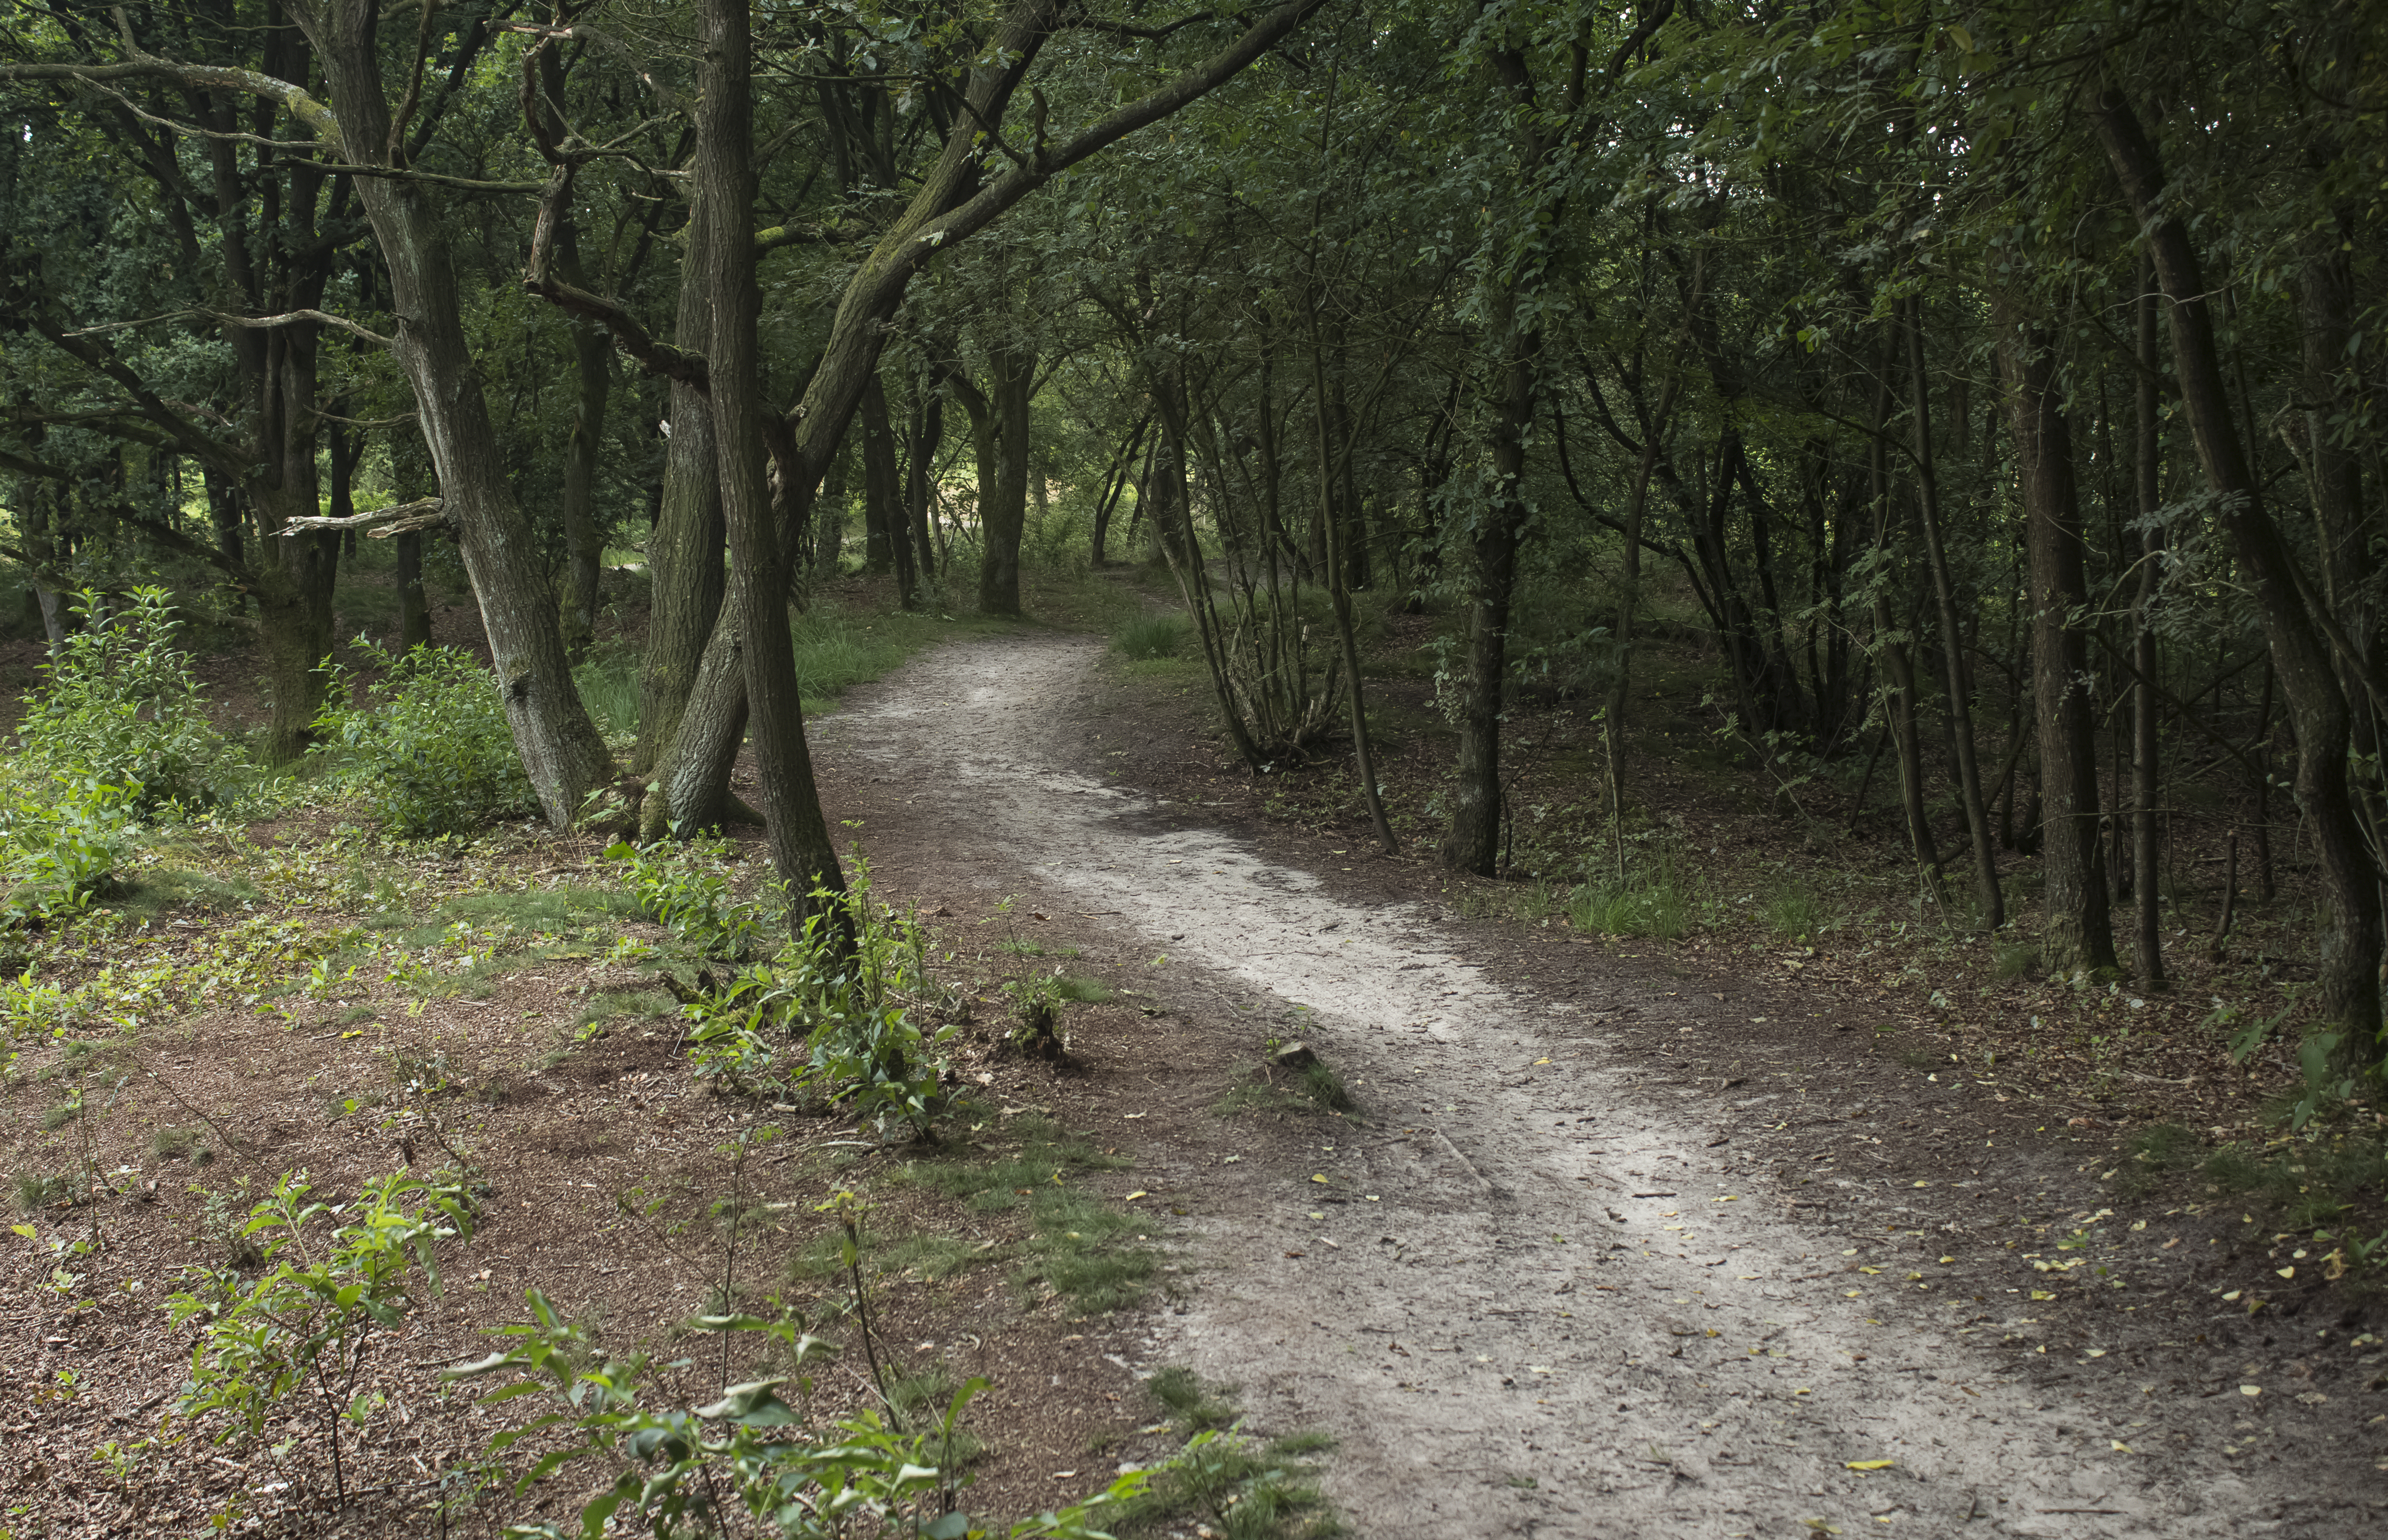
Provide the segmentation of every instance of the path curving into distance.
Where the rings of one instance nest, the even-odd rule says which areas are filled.
[[[2015,1356],[1960,1334],[1977,1307],[1914,1288],[1904,1262],[1878,1276],[1850,1272],[1842,1237],[1810,1228],[1743,1187],[1701,1126],[1629,1076],[1602,1022],[1648,986],[1622,980],[1562,1000],[1510,987],[1467,960],[1415,905],[1359,906],[1220,831],[1162,827],[1149,802],[1069,766],[1056,730],[1085,701],[1099,641],[1029,635],[947,645],[864,691],[814,729],[824,752],[859,760],[996,872],[996,886],[1040,883],[1084,911],[1117,915],[1123,948],[1168,954],[1173,980],[1199,974],[1214,1009],[1313,1007],[1316,1040],[1341,1071],[1403,1109],[1292,1171],[1216,1170],[1223,1151],[1146,1152],[1239,1179],[1246,1200],[1195,1221],[1196,1280],[1184,1313],[1159,1317],[1151,1357],[1237,1383],[1272,1427],[1317,1426],[1337,1437],[1327,1485],[1359,1535],[1383,1540],[1524,1535],[1696,1536],[1854,1534],[2190,1537],[2296,1533],[2316,1510],[2173,1438],[2164,1405],[2120,1370],[2085,1362],[2063,1395],[2016,1378]],[[1735,1106],[1753,1119],[1775,1116],[1763,1091]]]

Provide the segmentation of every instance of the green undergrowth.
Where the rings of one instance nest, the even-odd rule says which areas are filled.
[[[2375,1130],[2327,1125],[2262,1142],[2236,1141],[2211,1147],[2188,1128],[2166,1121],[2134,1134],[2114,1178],[2119,1196],[2144,1199],[2171,1180],[2189,1182],[2201,1197],[2247,1205],[2282,1232],[2293,1232],[2319,1249],[2318,1269],[2331,1281],[2353,1272],[2388,1268],[2388,1212],[2383,1212],[2383,1195],[2388,1195],[2388,1140]]]
[[[1317,1469],[1309,1458],[1330,1450],[1334,1442],[1325,1434],[1308,1431],[1265,1441],[1243,1432],[1231,1386],[1208,1384],[1185,1368],[1157,1370],[1145,1385],[1155,1405],[1188,1440],[1182,1453],[1156,1470],[1147,1489],[1126,1501],[1114,1526],[1121,1536],[1158,1536],[1196,1533],[1225,1540],[1327,1540],[1350,1533],[1316,1484]]]

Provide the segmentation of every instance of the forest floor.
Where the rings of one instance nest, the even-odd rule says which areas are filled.
[[[517,1498],[489,1485],[484,1446],[500,1420],[437,1370],[481,1354],[535,1286],[613,1349],[655,1348],[654,1394],[690,1406],[771,1362],[679,1332],[703,1308],[794,1306],[849,1349],[818,1377],[824,1411],[873,1400],[824,1202],[841,1188],[865,1195],[868,1292],[908,1407],[983,1375],[994,1387],[972,1407],[972,1511],[1024,1515],[1170,1456],[1221,1409],[1151,1399],[1153,1370],[1190,1366],[1272,1434],[1323,1432],[1322,1483],[1356,1534],[2318,1534],[2378,1521],[2388,1422],[2374,1310],[2272,1215],[2167,1167],[2147,1132],[2191,1116],[2251,1129],[2282,1070],[2229,1074],[2217,1044],[2026,1060],[2020,1008],[2122,1016],[2129,996],[2077,1002],[2032,980],[1970,980],[1933,953],[1716,928],[1677,944],[1591,938],[1411,856],[1377,857],[1351,826],[1219,762],[1199,675],[1117,665],[1086,637],[1031,628],[960,639],[850,695],[815,731],[825,805],[869,857],[878,895],[919,905],[964,997],[955,1070],[976,1105],[928,1149],[800,1106],[716,1095],[688,1073],[657,976],[676,960],[590,841],[505,830],[460,849],[387,847],[327,812],[191,834],[149,852],[132,899],[25,956],[61,1003],[22,1014],[0,1111],[32,1232],[8,1252],[0,1332],[25,1347],[0,1361],[0,1525],[15,1535],[482,1534],[533,1517],[565,1522],[598,1472],[575,1467]],[[259,1444],[203,1445],[164,1414],[188,1370],[190,1340],[158,1306],[184,1266],[231,1261],[237,1214],[291,1169],[337,1195],[444,1145],[484,1183],[479,1227],[443,1260],[447,1287],[376,1348],[335,1517],[322,1422],[297,1402]],[[1061,968],[1075,986],[1060,1067],[1004,1054],[1002,979]],[[101,1174],[98,1202],[43,1206],[41,1180],[68,1169]],[[1268,1067],[1266,1047],[1299,1038],[1320,1055],[1331,1079]],[[1221,1520],[1195,1509],[1155,1517],[1150,1533],[1198,1536]]]

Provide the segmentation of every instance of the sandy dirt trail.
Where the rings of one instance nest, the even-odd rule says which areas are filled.
[[[2084,1362],[2062,1401],[2015,1377],[2013,1358],[1962,1333],[1983,1307],[1919,1287],[1912,1252],[1859,1273],[1845,1242],[1784,1216],[1685,1114],[1631,1084],[1602,1024],[1639,983],[1556,1002],[1488,976],[1414,906],[1355,906],[1217,831],[1162,829],[1146,802],[1066,767],[1051,744],[1099,652],[1086,638],[1029,637],[948,646],[867,692],[819,728],[825,752],[867,760],[928,815],[947,818],[977,858],[1008,863],[1080,911],[1117,916],[1123,945],[1170,957],[1164,973],[1190,1006],[1316,1013],[1310,1038],[1362,1092],[1374,1119],[1287,1171],[1221,1166],[1235,1144],[1180,1155],[1248,1199],[1202,1218],[1188,1250],[1199,1271],[1184,1312],[1159,1318],[1152,1355],[1243,1385],[1247,1405],[1275,1427],[1317,1426],[1336,1436],[1328,1489],[1362,1536],[1926,1534],[2174,1537],[2301,1532],[2316,1511],[2172,1442],[2161,1406],[2124,1370]],[[1762,1090],[1733,1106],[1752,1122],[1779,1116]],[[1916,1194],[1911,1223],[1930,1233],[1929,1194]],[[1690,1013],[1682,1031],[1726,1030]]]

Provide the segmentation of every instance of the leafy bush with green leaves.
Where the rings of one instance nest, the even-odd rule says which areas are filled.
[[[222,1413],[216,1442],[259,1437],[286,1417],[286,1400],[311,1391],[329,1448],[337,1493],[345,1497],[341,1424],[364,1421],[372,1398],[357,1393],[359,1381],[375,1331],[400,1328],[413,1302],[406,1289],[410,1264],[421,1267],[432,1293],[438,1287],[436,1243],[472,1231],[469,1200],[457,1181],[394,1173],[372,1180],[353,1203],[334,1205],[316,1199],[304,1172],[284,1173],[272,1194],[254,1205],[236,1238],[260,1243],[266,1272],[251,1281],[234,1269],[190,1268],[165,1306],[174,1326],[198,1326],[190,1380],[174,1409],[184,1418]],[[325,1220],[338,1221],[327,1235],[312,1234]]]
[[[79,911],[106,892],[131,843],[140,787],[108,783],[93,776],[59,774],[50,795],[37,796],[19,787],[0,796],[0,925],[13,926],[43,922]]]
[[[554,1445],[515,1480],[517,1493],[567,1466],[593,1458],[613,1467],[613,1480],[581,1506],[575,1529],[542,1522],[508,1528],[511,1540],[563,1540],[567,1534],[596,1537],[633,1516],[664,1538],[746,1532],[748,1522],[790,1540],[985,1540],[1000,1533],[1013,1540],[1108,1540],[1096,1519],[1143,1490],[1146,1473],[1127,1472],[1094,1498],[993,1530],[956,1509],[957,1497],[972,1479],[950,1458],[961,1413],[988,1382],[974,1379],[960,1386],[932,1427],[906,1432],[870,1410],[837,1419],[819,1433],[807,1410],[813,1383],[805,1368],[832,1351],[831,1345],[804,1332],[801,1318],[771,1320],[745,1315],[701,1316],[688,1324],[699,1332],[758,1334],[780,1341],[796,1372],[727,1387],[719,1400],[692,1409],[651,1407],[641,1402],[642,1358],[600,1358],[583,1328],[564,1319],[543,1294],[531,1290],[532,1320],[498,1329],[514,1345],[446,1371],[451,1381],[504,1373],[514,1378],[485,1398],[485,1406],[544,1395],[551,1410],[490,1440],[493,1457],[537,1433]]]
[[[699,1071],[724,1087],[751,1092],[807,1084],[879,1123],[900,1119],[923,1135],[946,1103],[937,1050],[957,1029],[949,1025],[923,1030],[916,1010],[938,991],[929,975],[929,945],[915,910],[873,902],[868,863],[857,855],[844,893],[816,890],[801,931],[768,962],[744,969],[717,991],[687,1006],[690,1053]],[[683,898],[678,914],[705,916],[719,900],[705,895]],[[653,864],[670,859],[652,849],[621,857]],[[748,916],[760,928],[759,911]]]
[[[733,846],[725,839],[660,841],[641,845],[618,840],[605,850],[603,857],[628,865],[626,881],[645,916],[668,928],[676,938],[710,956],[730,961],[743,961],[759,952],[768,922],[761,905],[738,900],[731,890],[727,863]]]
[[[239,755],[205,714],[203,690],[191,669],[191,654],[174,646],[182,625],[164,588],[140,586],[114,603],[89,590],[77,597],[73,608],[81,625],[64,638],[48,666],[46,688],[24,696],[27,712],[20,729],[28,767],[39,773],[88,779],[124,789],[142,813],[171,807],[201,808],[218,802],[240,767]]]
[[[328,660],[324,668],[333,677],[329,701],[312,725],[318,740],[311,752],[336,758],[367,788],[384,830],[401,838],[428,838],[466,832],[493,819],[538,812],[538,803],[515,750],[496,675],[464,650],[423,645],[399,656],[361,637],[352,647],[380,672],[365,688],[366,706],[354,705],[349,670]]]

